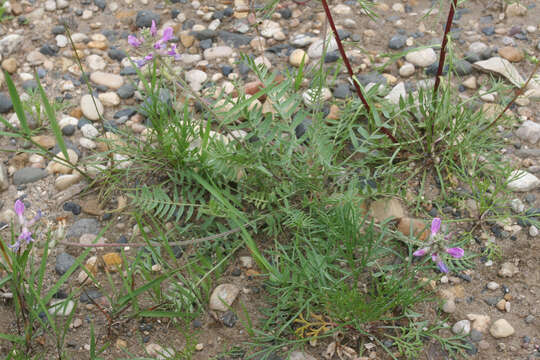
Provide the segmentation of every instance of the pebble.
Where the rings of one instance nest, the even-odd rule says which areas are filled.
[[[7,173],[7,170],[3,163],[0,162],[0,191],[4,191],[8,189],[9,185],[9,181]]]
[[[477,80],[475,76],[470,76],[462,83],[466,88],[471,89],[473,90],[477,88]]]
[[[523,170],[514,170],[511,174],[508,179],[508,184],[507,186],[509,190],[514,191],[525,192],[533,190],[540,186],[540,180],[534,175]]]
[[[226,283],[220,285],[215,288],[210,297],[209,308],[212,310],[214,310],[226,312],[235,300],[241,290],[235,285]]]
[[[452,328],[452,332],[457,335],[468,335],[470,332],[471,328],[471,324],[469,320],[460,320],[454,324]]]
[[[423,67],[427,67],[431,65],[437,61],[437,56],[435,52],[432,48],[427,48],[425,49],[419,50],[407,53],[405,57],[408,62],[416,66]]]
[[[80,130],[85,138],[91,139],[95,138],[99,135],[99,131],[91,124],[85,124],[87,125],[83,125]]]
[[[512,277],[519,272],[519,270],[517,266],[510,262],[506,262],[502,264],[500,269],[498,273],[499,276],[508,278]]]
[[[228,46],[218,46],[216,47],[215,47],[204,50],[204,59],[209,61],[221,58],[228,57],[232,56],[233,52],[232,48]]]
[[[526,15],[527,11],[527,8],[523,5],[519,3],[515,2],[517,3],[512,3],[508,5],[506,10],[505,12],[508,17],[513,17],[522,16]]]
[[[62,275],[66,273],[75,263],[76,259],[72,256],[69,254],[65,253],[61,253],[57,255],[56,260],[55,269],[58,275]]]
[[[514,334],[515,331],[513,327],[509,324],[507,320],[503,319],[498,319],[500,320],[495,321],[490,328],[489,331],[492,336],[496,338],[503,338],[508,337]]]
[[[13,175],[13,185],[21,185],[35,182],[44,178],[48,176],[49,173],[44,169],[30,167],[26,167],[16,171]]]
[[[54,299],[56,300],[51,300],[50,306],[51,304],[51,306],[48,310],[51,315],[68,316],[72,313],[75,307],[75,302],[71,300],[66,301],[65,299]]]
[[[321,58],[326,45],[326,51],[327,53],[338,50],[337,41],[332,37],[326,42],[322,39],[318,39],[313,42],[308,48],[307,53],[309,57],[313,59],[317,59]]]
[[[399,75],[403,77],[407,77],[412,76],[415,72],[415,67],[413,64],[406,62],[400,67],[399,71]]]
[[[523,51],[511,46],[506,46],[498,49],[498,54],[503,58],[509,61],[514,62],[519,62],[523,60],[524,59],[524,55]]]
[[[98,95],[99,100],[100,100],[105,107],[113,107],[119,105],[121,100],[118,94],[114,92],[105,92],[107,93],[102,93]]]
[[[406,99],[407,95],[406,91],[405,84],[404,82],[400,82],[394,87],[392,89],[385,97],[385,99],[389,101],[389,102],[398,105],[401,98]]]
[[[536,226],[532,225],[529,228],[529,234],[531,237],[535,237],[538,236],[539,232],[538,228]]]
[[[99,120],[100,114],[102,115],[104,111],[104,107],[98,98],[92,98],[92,95],[86,94],[81,97],[80,104],[81,109],[84,116],[90,120],[94,121]],[[94,103],[95,100],[95,105]]]
[[[89,67],[92,71],[97,71],[105,69],[107,65],[106,61],[100,56],[95,54],[91,54],[86,58],[86,62]]]
[[[123,262],[122,256],[117,252],[111,252],[103,255],[102,259],[103,259],[105,266],[107,271],[112,272],[120,271],[122,266]],[[101,242],[101,239],[98,241]]]
[[[402,48],[406,45],[407,37],[403,35],[395,35],[391,37],[388,44],[388,47],[393,50],[398,50]]]
[[[0,93],[0,113],[5,113],[9,112],[13,109],[13,105],[10,97],[8,96],[4,93]]]
[[[221,320],[224,326],[231,328],[237,323],[238,318],[234,312],[229,310],[228,310],[221,316]]]
[[[81,176],[80,173],[76,172],[72,174],[61,175],[59,176],[55,179],[55,187],[60,191],[64,190],[77,183],[81,180]]]
[[[483,61],[474,62],[473,67],[486,72],[499,74],[507,79],[513,84],[519,88],[525,81],[516,68],[507,60],[500,57],[493,57]]]
[[[137,13],[135,21],[135,26],[138,28],[150,28],[153,20],[159,25],[160,21],[160,16],[151,11],[147,10],[143,10],[138,12]]]
[[[69,228],[66,232],[66,239],[70,240],[74,238],[78,239],[84,234],[98,234],[100,229],[100,225],[97,219],[89,218],[83,218],[74,222]]]
[[[2,68],[11,74],[15,73],[15,70],[16,72],[18,66],[17,61],[15,58],[11,57],[2,61]]]
[[[532,144],[536,144],[540,138],[540,124],[526,119],[516,131],[515,134],[522,140],[530,142]]]
[[[131,82],[128,82],[120,87],[116,92],[121,99],[127,99],[133,97],[137,89],[136,88]]]
[[[496,282],[492,281],[490,282],[485,286],[490,290],[496,290],[500,288],[500,285]]]
[[[454,313],[456,310],[456,305],[454,299],[447,299],[444,303],[442,307],[442,310],[446,313]]]
[[[303,60],[305,66],[306,65],[307,65],[309,61],[309,57],[306,52],[302,49],[294,49],[296,50],[292,51],[289,57],[289,62],[292,66],[299,67],[301,64]]]
[[[124,78],[119,75],[98,71],[94,71],[96,72],[91,73],[90,78],[91,81],[99,85],[102,85],[112,89],[117,89],[121,87],[124,83]]]

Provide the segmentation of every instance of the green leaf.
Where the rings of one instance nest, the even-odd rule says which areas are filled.
[[[69,159],[66,146],[62,134],[62,132],[56,119],[56,116],[54,110],[48,100],[45,92],[41,84],[36,70],[35,74],[35,78],[38,85],[38,89],[40,93],[42,101],[44,105],[47,116],[53,132],[59,147],[67,162],[69,162]]]
[[[30,135],[30,131],[21,101],[16,88],[10,75],[4,70],[4,74],[9,93],[13,104],[13,107],[21,125],[21,127],[25,135]]]

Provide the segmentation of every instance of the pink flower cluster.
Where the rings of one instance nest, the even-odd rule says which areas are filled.
[[[449,271],[446,265],[440,255],[436,251],[431,253],[432,260],[436,263],[440,271],[444,273],[448,273]],[[431,225],[431,234],[430,239],[434,242],[436,241],[436,237],[441,227],[441,218],[434,218]],[[459,258],[463,257],[464,253],[463,249],[459,247],[454,247],[452,248],[444,248],[445,252],[455,258]],[[427,247],[416,250],[412,255],[418,257],[422,256],[426,254],[430,251],[430,247]]]
[[[14,244],[8,246],[15,251],[19,250],[21,245],[21,241],[25,240],[27,245],[35,240],[32,237],[32,233],[29,229],[33,224],[41,218],[41,211],[39,211],[33,219],[29,221],[24,217],[25,205],[21,200],[17,199],[14,206],[15,212],[18,217],[19,223],[22,228],[21,233],[17,240]]]
[[[173,28],[169,27],[164,29],[162,37],[154,43],[153,47],[157,53],[151,52],[144,56],[142,60],[137,60],[136,63],[139,67],[141,67],[151,60],[153,60],[156,55],[164,55],[173,57],[175,60],[179,60],[181,56],[177,51],[177,44],[172,44],[167,50],[167,42],[173,38]],[[144,38],[138,38],[132,35],[128,35],[128,43],[132,46],[136,48],[140,46],[144,43]],[[157,29],[156,24],[154,20],[152,20],[152,24],[150,30],[150,34],[154,39],[157,35]]]

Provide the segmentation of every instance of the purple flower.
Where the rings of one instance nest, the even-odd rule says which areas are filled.
[[[16,251],[20,248],[21,241],[25,240],[27,245],[35,240],[32,237],[32,233],[29,229],[32,225],[40,219],[42,215],[40,210],[32,220],[28,221],[25,219],[24,214],[25,208],[24,204],[21,200],[17,199],[14,205],[14,210],[18,217],[19,222],[22,228],[21,233],[15,243],[11,245],[8,245],[8,247]]]
[[[139,47],[143,42],[142,40],[132,35],[129,35],[128,38],[128,42],[131,46],[135,47]]]
[[[463,249],[458,247],[453,247],[455,248],[447,248],[446,251],[449,254],[453,257],[456,258],[460,259],[459,258],[463,257],[464,253],[464,251]]]
[[[164,42],[166,42],[172,39],[173,37],[173,29],[172,27],[168,27],[164,29],[162,39],[160,39]]]
[[[444,273],[448,273],[449,271],[446,265],[443,260],[436,251],[431,254],[432,261],[435,262],[440,271]],[[437,241],[436,236],[440,230],[441,226],[441,218],[434,218],[431,225],[431,234],[432,244]],[[445,248],[445,252],[453,257],[458,259],[464,256],[464,249],[457,247],[452,248]],[[416,250],[412,255],[418,257],[426,255],[430,251],[430,247],[426,247]]]
[[[157,35],[157,28],[155,20],[152,20],[150,31],[150,32],[153,38],[154,37]]]
[[[437,234],[440,230],[441,226],[441,219],[436,217],[436,218],[433,219],[431,226],[431,235],[433,236]]]

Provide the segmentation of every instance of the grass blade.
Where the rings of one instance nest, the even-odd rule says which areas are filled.
[[[25,135],[30,135],[30,130],[19,95],[11,77],[5,70],[4,72],[5,78],[8,89],[13,105],[14,110],[17,115],[23,131]]]

